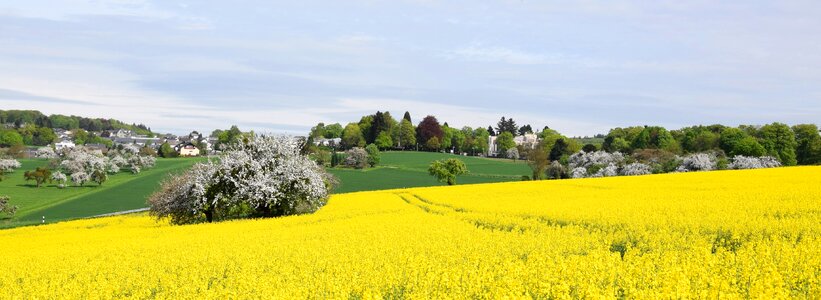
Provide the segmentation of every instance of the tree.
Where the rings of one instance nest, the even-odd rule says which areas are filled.
[[[532,129],[531,125],[528,124],[519,128],[518,133],[520,136],[523,135],[531,133],[533,133],[533,129]]]
[[[371,167],[375,167],[380,161],[380,152],[377,146],[373,144],[369,144],[365,149],[368,155],[367,158],[368,165]]]
[[[492,126],[488,126],[487,131],[488,132],[490,136],[496,136],[496,132],[494,130]]]
[[[171,178],[164,182],[159,192],[149,198],[150,213],[157,218],[171,218],[171,222],[175,224],[193,223],[203,221],[210,222],[236,216],[272,217],[314,211],[326,203],[331,181],[323,169],[304,155],[300,155],[301,141],[292,137],[252,135],[247,140],[231,146],[216,160],[195,164],[181,179]]]
[[[388,131],[381,131],[375,140],[374,144],[369,144],[372,145],[376,144],[374,145],[380,149],[388,149],[392,147],[393,145],[393,141]]]
[[[474,149],[478,152],[487,154],[489,150],[489,137],[492,135],[488,131],[481,127],[474,130],[473,139],[474,137],[473,145]]]
[[[173,149],[169,143],[165,142],[166,143],[163,143],[159,149],[158,154],[160,156],[164,158],[174,158],[179,156],[179,153]]]
[[[437,178],[438,181],[447,183],[449,185],[456,185],[456,176],[462,175],[468,172],[466,165],[460,160],[451,158],[451,159],[442,160],[438,160],[431,163],[428,170],[429,174]]]
[[[412,124],[412,121],[410,113],[407,111],[404,113],[403,120],[406,120]]]
[[[86,130],[80,129],[76,129],[74,132],[74,140],[75,144],[80,145],[84,145],[88,142],[89,138],[89,134]]]
[[[518,160],[520,156],[519,153],[518,149],[515,147],[508,149],[505,153],[506,158],[516,160]]]
[[[508,132],[512,134],[512,135],[516,135],[518,132],[518,127],[513,119],[506,120],[503,116],[500,121],[497,124],[497,133],[501,135],[504,132]]]
[[[8,147],[22,145],[24,144],[22,136],[14,130],[0,130],[0,147]]]
[[[781,161],[783,165],[790,166],[797,164],[795,149],[796,147],[795,135],[790,127],[782,123],[776,123],[778,122],[762,126],[758,133],[758,137],[761,144],[769,155],[777,158]]]
[[[37,187],[41,187],[42,184],[48,181],[50,182],[51,180],[52,173],[49,169],[41,167],[37,167],[34,171],[27,171],[23,174],[26,181],[33,180],[35,181]]]
[[[719,147],[729,156],[736,156],[738,155],[756,157],[764,155],[766,151],[758,142],[755,138],[751,136],[746,132],[738,128],[731,128],[729,127],[722,130],[719,140]]]
[[[0,213],[4,213],[9,217],[13,217],[17,210],[18,210],[18,206],[14,206],[9,204],[10,198],[7,196],[0,196]]]
[[[101,186],[108,178],[108,173],[104,170],[95,170],[90,176],[91,181],[97,182],[96,183]]]
[[[341,142],[343,147],[348,148],[359,147],[363,147],[365,144],[365,140],[362,134],[362,132],[358,124],[354,123],[349,123],[345,128],[343,132]]]
[[[440,143],[438,138],[434,136],[429,139],[428,140],[425,144],[426,148],[431,151],[438,151],[441,147],[441,143]]]
[[[500,154],[505,153],[508,149],[515,148],[516,144],[515,145],[513,134],[507,131],[503,131],[497,136],[496,140],[497,148]]]
[[[429,115],[424,118],[417,126],[417,131],[418,141],[424,141],[427,145],[435,136],[437,144],[436,142],[436,148],[426,147],[430,150],[434,150],[435,151],[439,149],[441,145],[441,141],[444,133],[443,132],[439,122],[435,117]]]
[[[315,126],[311,128],[309,135],[310,138],[315,138],[324,137],[325,133],[325,124],[321,122]]]
[[[21,167],[21,163],[19,161],[12,159],[0,159],[0,181],[1,181],[5,178],[5,174],[8,173],[12,172],[16,169],[17,169]]]
[[[593,152],[597,151],[597,147],[595,145],[588,143],[589,144],[585,144],[582,149],[585,152]]]
[[[358,147],[353,148],[346,151],[346,156],[344,162],[346,166],[357,169],[364,169],[368,167],[369,163],[369,157],[368,153],[365,149]]]
[[[662,149],[675,152],[676,142],[672,135],[665,128],[658,126],[648,126],[643,129],[632,143],[631,145],[633,149]]]
[[[324,130],[324,134],[323,137],[327,139],[341,138],[344,128],[339,123],[336,123],[325,126]]]
[[[410,120],[404,119],[400,122],[399,135],[399,141],[398,146],[402,148],[408,148],[412,147],[417,144],[416,135],[416,130]]]
[[[373,132],[371,128],[374,122],[374,116],[372,115],[362,117],[357,125],[359,126],[360,130],[365,141],[364,144],[359,147],[364,147],[365,144],[373,143],[375,136],[372,136]]]
[[[557,140],[556,141],[551,149],[548,159],[551,161],[558,161],[563,155],[568,154],[568,144],[566,143],[564,138],[561,138]]]
[[[819,135],[818,127],[813,124],[800,124],[792,127],[794,133],[797,146],[796,149],[796,159],[798,164],[805,165],[809,165],[821,163],[821,135]]]
[[[550,162],[548,158],[548,153],[544,149],[543,145],[538,145],[536,148],[528,150],[527,158],[528,164],[532,171],[532,180],[538,180],[543,178],[543,175],[547,168]]]

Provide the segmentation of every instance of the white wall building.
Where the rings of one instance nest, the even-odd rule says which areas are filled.
[[[63,140],[55,144],[55,149],[58,151],[68,148],[73,148],[76,146],[74,142],[69,140]]]
[[[528,133],[521,136],[514,136],[514,142],[517,146],[521,146],[532,149],[535,148],[539,141],[538,135],[532,133]],[[499,154],[498,147],[496,143],[497,136],[490,136],[488,140],[488,156],[496,156]]]

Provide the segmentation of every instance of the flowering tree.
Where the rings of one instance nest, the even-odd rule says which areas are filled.
[[[749,157],[737,155],[732,158],[732,161],[728,167],[731,169],[746,169],[769,168],[778,167],[782,165],[776,158],[769,156],[757,157]]]
[[[579,167],[589,168],[593,166],[606,166],[612,164],[620,164],[624,159],[624,155],[618,152],[609,153],[605,151],[600,151],[588,152],[580,151],[572,155],[568,159],[568,167],[572,169]]]
[[[57,171],[52,174],[51,180],[57,183],[57,187],[61,189],[65,188],[65,184],[67,180],[67,176],[61,172]]]
[[[346,151],[346,157],[344,163],[346,166],[358,169],[365,169],[368,165],[368,153],[363,148],[355,147]]]
[[[678,172],[699,171],[710,171],[716,169],[717,164],[715,155],[703,153],[699,153],[688,156],[684,158],[681,165],[677,170]]]
[[[86,173],[81,171],[82,172],[76,172],[71,174],[71,178],[72,182],[76,185],[82,186],[87,182],[90,180],[90,176]]]
[[[577,167],[573,169],[572,168],[570,175],[571,178],[583,178],[587,177],[588,173],[587,174],[587,169],[583,167]]]
[[[626,176],[645,175],[653,173],[650,166],[646,164],[635,162],[637,163],[626,164],[621,170],[621,174]]]
[[[20,162],[16,160],[12,159],[0,159],[0,172],[7,172],[5,173],[13,172],[15,168],[16,169],[20,168],[21,166]]]
[[[505,156],[509,159],[517,160],[521,157],[520,156],[518,149],[514,147],[507,149]]]
[[[58,156],[56,152],[50,147],[42,147],[35,151],[34,156],[34,157],[38,158],[47,159],[57,158]]]
[[[611,163],[606,166],[601,168],[595,173],[590,176],[592,177],[606,177],[617,176],[618,174],[618,166],[613,163]]]
[[[170,217],[171,221],[178,224],[196,222],[203,218],[208,222],[229,217],[233,215],[240,216],[244,215],[270,217],[313,211],[324,205],[329,192],[329,175],[320,167],[306,156],[300,154],[301,143],[298,139],[287,136],[270,136],[258,135],[241,143],[233,145],[221,154],[219,160],[197,164],[179,179],[168,179],[163,185],[161,191],[151,196],[149,203],[152,214],[159,218]]]

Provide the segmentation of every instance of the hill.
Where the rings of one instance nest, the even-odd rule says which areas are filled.
[[[11,204],[19,206],[17,214],[12,218],[0,222],[0,227],[6,227],[40,223],[44,215],[47,222],[86,217],[115,212],[146,207],[145,203],[147,196],[154,192],[162,179],[170,173],[181,171],[189,167],[203,158],[160,159],[154,167],[147,169],[136,175],[124,172],[113,175],[101,186],[91,183],[81,187],[69,186],[64,189],[58,189],[55,184],[47,184],[40,188],[34,187],[32,182],[26,182],[23,178],[23,172],[47,165],[48,161],[40,159],[21,159],[22,167],[13,173],[7,175],[7,178],[0,183],[1,194],[11,196]]]
[[[821,244],[818,204],[821,167],[796,167],[757,170],[705,172],[553,181],[538,181],[408,189],[334,195],[323,209],[312,215],[172,227],[143,215],[100,218],[0,231],[0,242],[9,258],[0,262],[0,284],[9,298],[41,297],[46,298],[244,298],[668,298],[815,298],[820,294]]]
[[[529,168],[523,160],[515,162],[510,160],[463,156],[442,153],[405,151],[382,152],[380,165],[376,168],[361,170],[335,168],[327,170],[338,177],[342,184],[335,192],[340,193],[375,190],[416,187],[444,185],[427,173],[428,166],[435,160],[454,158],[461,160],[466,164],[470,173],[457,179],[459,184],[501,182],[508,181],[518,181],[523,176],[532,174]]]

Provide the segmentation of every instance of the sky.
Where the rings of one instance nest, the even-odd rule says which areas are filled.
[[[345,124],[377,111],[390,111],[396,119],[409,110],[415,123],[430,114],[453,127],[495,125],[502,115],[537,129],[548,126],[572,137],[605,133],[611,128],[636,125],[660,125],[672,128],[703,124],[821,123],[821,2],[817,1],[394,1],[329,1],[27,0],[0,2],[0,109],[36,109],[48,114],[70,114],[148,124],[155,132],[185,133],[237,126],[244,130],[303,134],[318,122]]]

